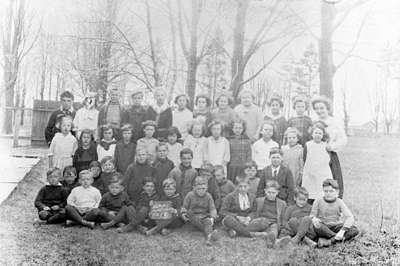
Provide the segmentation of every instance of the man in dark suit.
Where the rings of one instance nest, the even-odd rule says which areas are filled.
[[[294,181],[293,176],[289,168],[282,165],[282,151],[278,148],[273,148],[270,152],[271,165],[264,168],[261,172],[260,176],[260,180],[257,191],[257,198],[265,196],[264,193],[265,185],[267,180],[275,180],[280,184],[280,189],[279,193],[277,197],[285,201],[289,204],[294,204]]]
[[[57,132],[60,132],[59,125],[57,125],[62,117],[67,116],[71,116],[73,120],[75,113],[76,113],[72,106],[74,98],[74,97],[72,93],[68,91],[64,91],[60,96],[61,102],[61,108],[55,111],[51,114],[47,125],[45,129],[45,140],[49,146],[54,136]]]

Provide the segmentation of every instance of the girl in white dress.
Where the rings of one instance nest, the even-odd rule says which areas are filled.
[[[330,159],[329,154],[327,150],[326,133],[325,128],[322,123],[318,123],[312,127],[312,140],[306,143],[304,149],[304,160],[305,162],[303,172],[302,186],[306,188],[309,193],[309,199],[312,200],[323,196],[323,191],[321,185],[325,179],[332,179],[332,173],[329,165]]]
[[[203,163],[203,150],[206,139],[204,136],[205,130],[204,125],[202,121],[197,120],[195,121],[194,121],[191,127],[190,133],[187,137],[184,142],[184,147],[191,149],[193,153],[192,167],[198,170],[200,169]]]
[[[104,157],[109,156],[113,157],[114,158],[115,149],[116,145],[116,141],[113,135],[113,129],[110,123],[102,126],[100,132],[102,132],[103,136],[101,136],[101,140],[97,147],[98,161],[101,161]]]
[[[73,156],[78,147],[78,143],[76,138],[71,134],[72,122],[72,117],[66,116],[61,119],[61,132],[56,133],[50,145],[49,152],[49,168],[56,167],[63,171],[64,167],[73,165]]]

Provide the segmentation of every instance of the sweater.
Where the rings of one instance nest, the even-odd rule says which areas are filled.
[[[121,140],[116,144],[114,156],[114,160],[116,171],[122,174],[124,174],[126,171],[129,165],[134,162],[135,155],[136,149],[136,144],[132,142],[126,144]]]
[[[332,202],[328,202],[323,198],[319,198],[314,201],[312,208],[310,216],[318,218],[326,225],[330,226],[341,225],[346,228],[350,228],[354,224],[355,220],[353,215],[344,202],[339,198]]]
[[[311,205],[309,204],[304,205],[306,206],[300,207],[296,204],[293,204],[286,209],[283,221],[284,221],[284,223],[289,221],[292,218],[301,218],[307,216],[309,216],[311,211]]]
[[[71,190],[71,192],[67,199],[67,204],[78,208],[96,208],[99,206],[101,199],[101,195],[99,190],[94,187],[91,186],[87,188],[84,188],[83,186],[79,186],[75,188]]]
[[[260,178],[258,177],[256,177],[252,179],[249,179],[249,187],[248,191],[250,195],[251,194],[255,196],[257,192],[258,187],[260,180]]]
[[[180,214],[182,206],[182,200],[181,196],[177,193],[176,193],[170,197],[167,196],[163,193],[161,197],[160,198],[161,201],[167,201],[171,202],[171,207],[177,210],[178,212],[178,216],[180,216]]]
[[[68,194],[69,195],[73,188],[77,187],[78,185],[79,187],[79,184],[76,179],[72,184],[68,184],[65,180],[63,180],[59,183],[61,183],[63,187],[67,190]]]
[[[42,210],[46,207],[53,207],[51,206],[57,205],[62,208],[65,207],[67,198],[69,193],[69,191],[64,187],[60,185],[47,185],[43,187],[39,190],[39,191],[34,202],[35,207],[40,211]]]
[[[256,208],[255,196],[251,194],[247,193],[250,205],[250,208],[243,210],[240,208],[239,199],[239,192],[236,190],[227,195],[223,198],[222,205],[220,210],[220,214],[224,217],[229,215],[236,216],[241,216],[246,217],[251,216],[255,214]]]
[[[97,161],[98,157],[96,147],[93,143],[88,149],[85,149],[80,145],[76,151],[73,157],[73,165],[75,168],[79,176],[79,174],[82,170],[86,170],[89,169],[89,166],[92,161]]]
[[[131,200],[136,204],[139,199],[140,193],[142,191],[143,183],[145,177],[152,177],[154,172],[154,170],[150,165],[146,163],[142,164],[141,164],[137,162],[130,164],[127,169],[124,176],[124,184],[125,190],[128,194]]]
[[[217,212],[212,197],[208,192],[203,196],[201,197],[197,195],[194,191],[190,191],[186,196],[184,199],[182,209],[182,213],[190,212],[195,215],[197,215],[201,217],[217,217]]]
[[[168,176],[172,169],[174,169],[174,164],[171,160],[167,159],[163,159],[157,158],[153,165],[152,165],[154,169],[153,176],[156,182],[156,188],[157,192],[161,193],[162,191],[162,183]]]
[[[92,186],[98,189],[102,195],[108,192],[108,186],[110,183],[111,176],[115,174],[115,171],[109,173],[103,172],[102,172],[98,178],[94,179]]]
[[[137,209],[144,208],[142,207],[150,208],[150,202],[152,201],[156,201],[160,199],[159,194],[155,192],[153,194],[149,195],[144,191],[142,191],[139,196],[138,198],[137,205]]]
[[[183,198],[192,190],[194,181],[198,174],[196,170],[191,167],[187,168],[183,167],[180,163],[180,165],[175,167],[168,175],[168,178],[173,178],[176,182],[176,190]]]
[[[124,206],[128,206],[132,205],[132,203],[129,198],[128,194],[126,192],[122,191],[116,195],[113,195],[109,192],[103,195],[103,196],[99,205],[99,208],[106,211],[113,211],[117,212]]]
[[[267,200],[265,196],[261,198],[256,200],[256,205],[257,205],[255,218],[256,217],[263,217],[268,214],[267,212],[268,210],[274,212],[275,209],[273,208],[270,209],[271,206],[268,204],[272,201]],[[278,198],[277,197],[275,201],[276,205],[276,222],[280,228],[283,224],[283,217],[285,213],[287,204],[282,200]]]

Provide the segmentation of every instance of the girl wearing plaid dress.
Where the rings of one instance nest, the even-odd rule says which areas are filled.
[[[293,109],[294,109],[296,113],[294,117],[289,118],[288,123],[288,127],[296,128],[300,133],[300,137],[299,142],[303,147],[307,141],[311,140],[310,130],[311,130],[313,124],[311,119],[309,116],[305,115],[305,112],[308,108],[308,103],[306,99],[302,97],[296,97],[294,100],[293,105]]]
[[[243,175],[243,167],[247,161],[250,161],[252,156],[251,149],[251,141],[245,133],[245,121],[237,119],[232,124],[232,130],[233,134],[231,138],[229,138],[230,150],[230,161],[228,165],[227,175],[228,179],[235,183],[236,177]]]

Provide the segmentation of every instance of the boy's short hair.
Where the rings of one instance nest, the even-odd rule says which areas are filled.
[[[171,187],[176,188],[176,181],[172,178],[168,178],[166,179],[162,182],[162,186],[164,190],[167,187]]]
[[[117,183],[121,185],[122,185],[123,179],[123,175],[121,173],[117,172],[115,172],[110,178],[109,185],[112,184]]]
[[[110,162],[115,166],[114,160],[112,156],[106,156],[102,158],[100,162],[100,163],[102,167],[105,163]]]
[[[89,169],[93,167],[99,167],[101,170],[101,163],[98,161],[92,161],[89,165]]]
[[[121,133],[122,133],[126,131],[128,131],[132,132],[133,130],[133,128],[131,124],[125,124],[121,127],[121,131],[120,129]]]
[[[294,196],[297,197],[300,195],[302,195],[306,197],[307,198],[309,197],[309,193],[306,188],[302,187],[298,187],[296,188],[295,188],[294,192]]]
[[[335,189],[338,190],[339,188],[338,182],[336,180],[332,179],[325,179],[322,184],[322,187],[326,187],[330,186]]]
[[[76,177],[77,175],[75,167],[71,166],[66,166],[63,171],[63,176],[67,176],[65,175],[71,176],[72,172]]]
[[[173,126],[172,126],[168,128],[167,132],[167,136],[176,135],[178,140],[179,139],[182,137],[180,132],[178,128]]]
[[[215,170],[214,166],[210,163],[205,163],[201,165],[200,170],[199,169],[200,174],[203,173],[207,173],[214,174]]]
[[[275,180],[267,180],[265,185],[265,189],[271,188],[275,188],[277,190],[281,189],[280,188],[280,187],[279,183]]]
[[[164,148],[165,146],[168,151],[168,146],[166,142],[159,142],[159,143],[156,147],[156,151],[159,151],[159,148],[164,146]]]
[[[155,186],[155,181],[152,177],[148,176],[149,177],[144,177],[143,180],[142,184],[143,186],[147,184],[148,183],[153,183]]]
[[[108,130],[113,130],[113,128],[111,124],[108,123],[106,124],[101,125],[101,129],[103,133],[104,132]]]
[[[69,98],[73,100],[74,100],[74,95],[69,91],[65,91],[61,93],[60,98],[60,99],[65,98]]]
[[[274,147],[275,148],[271,148],[270,151],[269,155],[270,157],[275,154],[279,154],[279,155],[283,156],[282,150],[280,148]]]
[[[48,169],[46,173],[46,176],[49,177],[54,174],[58,172],[59,176],[61,176],[61,169],[57,168],[58,167],[55,167]]]
[[[193,159],[193,152],[192,150],[188,148],[185,148],[181,150],[180,153],[180,157],[181,157],[185,154],[190,154]]]
[[[85,175],[88,175],[92,178],[93,177],[91,172],[88,170],[83,170],[79,172],[79,178],[80,178]]]
[[[194,181],[194,186],[199,185],[208,185],[208,182],[206,178],[202,176],[197,176]]]
[[[155,131],[157,128],[157,123],[155,121],[151,120],[147,120],[143,122],[142,125],[142,130],[144,130],[147,126],[151,126],[154,127]]]
[[[253,168],[257,169],[257,163],[255,161],[251,160],[252,161],[248,161],[244,164],[244,168],[243,169]]]
[[[225,167],[222,165],[215,165],[214,168],[214,172],[213,170],[214,173],[218,171],[222,171],[223,174],[225,174]]]

